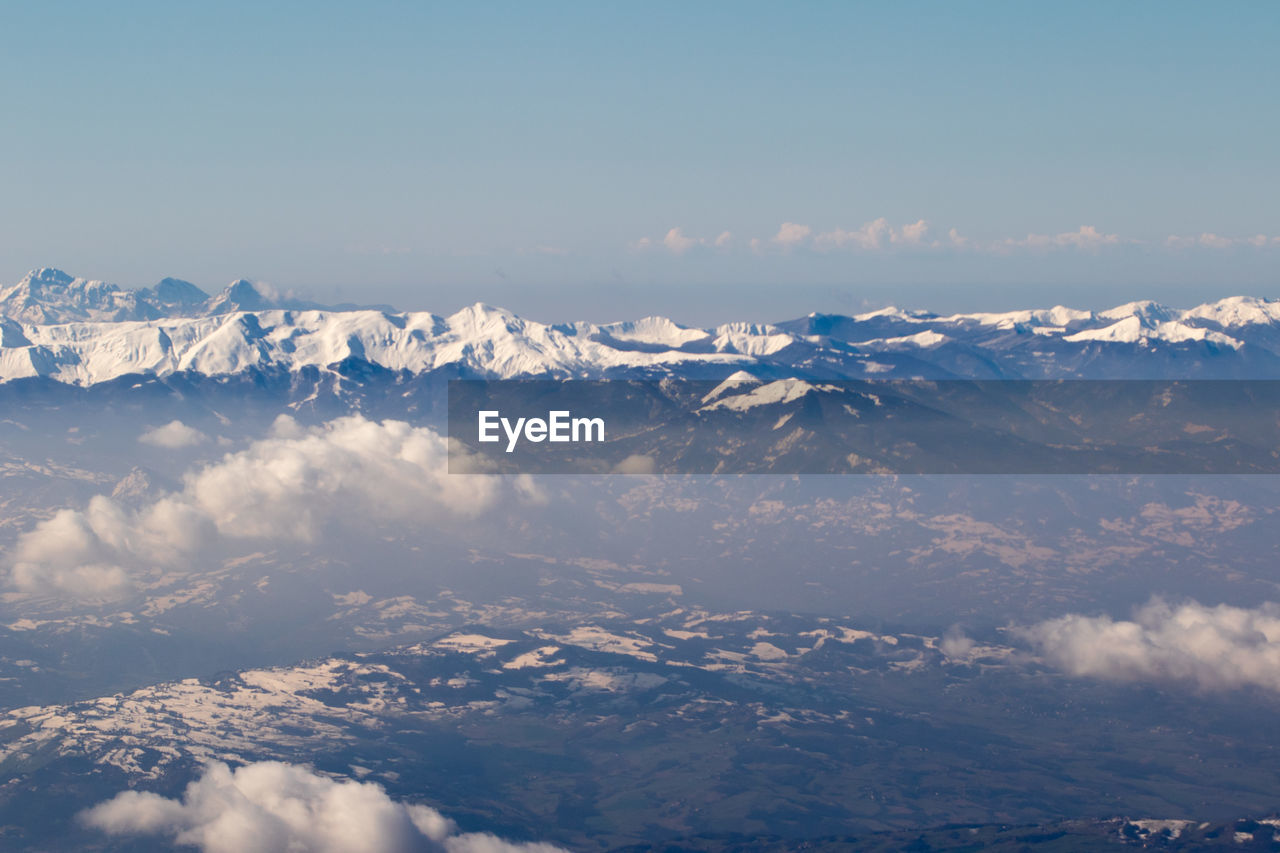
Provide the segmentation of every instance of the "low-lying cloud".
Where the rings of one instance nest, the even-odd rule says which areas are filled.
[[[448,853],[560,853],[561,848],[545,843],[512,843],[487,833],[458,833],[455,823],[431,807],[394,801],[379,784],[327,777],[305,767],[277,762],[260,762],[233,769],[222,763],[212,763],[186,789],[181,799],[170,799],[149,792],[126,791],[86,811],[79,816],[85,824],[113,836],[161,836],[178,845],[193,846],[206,853],[408,853],[412,851],[444,851]]]
[[[151,569],[182,570],[202,549],[231,540],[315,542],[323,530],[371,526],[392,521],[433,527],[478,515],[498,501],[502,481],[490,476],[448,476],[447,440],[431,430],[396,421],[374,422],[355,415],[306,429],[288,417],[278,418],[270,436],[185,476],[183,488],[137,509],[100,494],[83,510],[63,510],[18,539],[10,564],[10,582],[22,591],[59,593],[88,598],[111,598],[128,590],[134,572]],[[525,497],[534,494],[529,478],[517,478],[507,484]]]
[[[1237,237],[1225,236],[1210,232],[1203,232],[1197,235],[1170,235],[1165,242],[1167,246],[1180,249],[1189,248],[1227,249],[1247,246],[1256,248],[1275,247],[1280,247],[1280,236],[1269,236],[1265,234],[1257,234],[1246,237]]]
[[[141,434],[138,439],[141,443],[168,449],[178,449],[195,446],[203,443],[209,439],[204,433],[175,419],[167,424],[149,430]]]
[[[1122,242],[1120,236],[1101,232],[1093,225],[1082,225],[1076,231],[1053,234],[1029,234],[1024,238],[1019,240],[1011,239],[1004,241],[1004,248],[1031,248],[1036,249],[1059,248],[1073,248],[1087,250],[1096,250],[1102,247],[1118,245]]]
[[[948,228],[945,235],[935,237],[930,222],[923,218],[896,226],[882,216],[854,228],[837,227],[821,230],[808,224],[789,221],[783,222],[772,237],[751,237],[738,241],[726,230],[717,238],[687,236],[679,226],[669,229],[663,238],[645,236],[630,245],[637,250],[665,250],[677,257],[699,247],[732,248],[735,244],[757,254],[772,251],[788,253],[793,250],[874,252],[903,250],[962,251],[1000,256],[1027,251],[1067,250],[1094,253],[1119,247],[1146,247],[1150,249],[1189,249],[1280,248],[1280,235],[1223,236],[1209,231],[1194,235],[1170,235],[1162,240],[1110,233],[1090,224],[1080,225],[1076,230],[1053,233],[1028,233],[1022,237],[973,239],[962,235],[955,227]]]
[[[1280,605],[1268,602],[1252,609],[1226,605],[1208,606],[1192,601],[1175,606],[1155,598],[1134,612],[1132,620],[1115,620],[1108,616],[1067,615],[1017,630],[1020,635],[1032,642],[1047,661],[1074,675],[1124,682],[1167,681],[1186,683],[1202,690],[1254,687],[1280,691]]]
[[[733,244],[733,234],[726,229],[714,237],[699,237],[686,235],[681,227],[673,227],[661,238],[656,240],[645,236],[632,244],[632,248],[639,250],[653,249],[661,246],[674,255],[682,255],[693,249],[702,248],[727,249]]]

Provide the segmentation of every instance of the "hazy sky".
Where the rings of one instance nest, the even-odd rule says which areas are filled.
[[[1280,295],[1280,5],[1273,3],[603,3],[559,4],[50,2],[0,5],[0,73],[4,126],[0,141],[0,282],[11,283],[35,265],[139,287],[173,274],[212,290],[241,275],[324,300],[380,301],[441,311],[482,299],[543,319],[605,319],[658,311],[694,321],[771,318],[892,303],[944,309],[1068,303],[1089,307],[1143,296],[1183,304],[1234,293]]]

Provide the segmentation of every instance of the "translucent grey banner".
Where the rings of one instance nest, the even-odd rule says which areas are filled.
[[[663,380],[567,380],[450,381],[448,407],[449,473],[884,474],[1280,474],[1280,381],[1225,380],[942,380]]]

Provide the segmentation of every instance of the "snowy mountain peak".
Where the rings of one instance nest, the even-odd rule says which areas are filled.
[[[1149,329],[1155,328],[1160,324],[1178,319],[1183,313],[1164,305],[1150,300],[1142,300],[1124,304],[1098,313],[1098,317],[1109,320],[1124,320],[1128,318],[1137,318],[1142,326]]]
[[[615,340],[679,348],[696,342],[708,340],[710,336],[706,330],[683,326],[665,317],[649,316],[636,321],[617,322],[600,326],[598,330]]]
[[[324,306],[281,296],[270,286],[241,279],[233,282],[214,298],[190,282],[174,278],[165,278],[151,288],[128,290],[107,282],[76,278],[54,267],[31,270],[17,285],[0,291],[0,314],[27,323],[45,325],[79,322],[115,322],[223,314],[244,311],[262,311],[276,309],[318,309]]]
[[[64,287],[71,284],[75,279],[67,273],[57,268],[39,268],[29,271],[19,283],[21,285],[46,284]]]
[[[203,290],[191,283],[180,279],[166,277],[149,290],[150,295],[159,303],[166,306],[179,306],[187,308],[194,308],[202,305],[209,300],[209,295]]]
[[[1148,345],[1150,341],[1155,340],[1171,343],[1202,342],[1238,349],[1244,346],[1244,342],[1231,336],[1201,327],[1195,327],[1176,321],[1159,322],[1135,313],[1105,327],[1086,330],[1065,336],[1063,340],[1071,343],[1094,341]]]
[[[510,311],[481,302],[477,302],[448,316],[446,320],[450,326],[474,329],[505,329],[512,331],[526,322]]]
[[[1246,296],[1234,296],[1198,306],[1184,313],[1184,318],[1190,320],[1202,320],[1214,323],[1223,327],[1235,327],[1251,325],[1271,325],[1280,321],[1280,300]]]
[[[813,392],[834,387],[829,385],[817,386],[799,379],[787,378],[763,384],[755,382],[732,382],[727,380],[703,398],[710,401],[698,411],[711,411],[719,408],[742,412],[762,406],[770,406],[793,402]]]
[[[100,281],[75,278],[57,268],[39,268],[31,271],[13,287],[0,291],[0,314],[28,323],[44,324],[74,321],[116,321],[132,319],[149,319],[160,316],[159,312],[140,298],[136,292],[122,290],[115,285]]]
[[[934,315],[928,312],[906,310],[900,309],[895,306],[889,306],[873,311],[854,315],[853,320],[864,321],[887,318],[909,322],[915,322],[933,317]]]
[[[274,297],[274,293],[245,279],[239,279],[228,285],[224,290],[209,301],[206,313],[219,314],[240,311],[260,311],[279,307],[280,301]]]
[[[1036,326],[1063,327],[1096,319],[1092,311],[1072,309],[1059,304],[1049,309],[1033,309],[1004,312],[987,312],[956,314],[944,319],[955,322],[971,321],[982,325],[1005,329],[1012,329],[1022,326]]]

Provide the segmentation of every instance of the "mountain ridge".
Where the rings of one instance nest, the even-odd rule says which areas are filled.
[[[336,368],[353,360],[396,372],[500,378],[725,377],[740,370],[765,378],[1280,378],[1280,300],[1239,295],[1181,310],[1150,301],[1132,302],[1099,312],[1065,307],[945,315],[891,307],[850,316],[818,313],[773,324],[729,322],[710,328],[691,327],[657,316],[612,323],[541,323],[480,302],[448,315],[345,306],[329,307],[281,295],[241,278],[213,297],[182,279],[164,279],[154,287],[135,291],[48,268],[33,270],[16,285],[0,291],[0,381],[39,377],[86,386],[133,374],[164,376],[186,370],[219,377],[260,369]]]
[[[152,287],[133,290],[100,280],[75,277],[58,268],[46,267],[30,270],[16,285],[0,289],[0,316],[35,325],[54,325],[75,322],[117,322],[168,319],[187,316],[203,316],[247,310],[322,308],[319,304],[276,293],[274,288],[242,279],[233,282],[217,294],[211,295],[188,281],[167,276]]]

